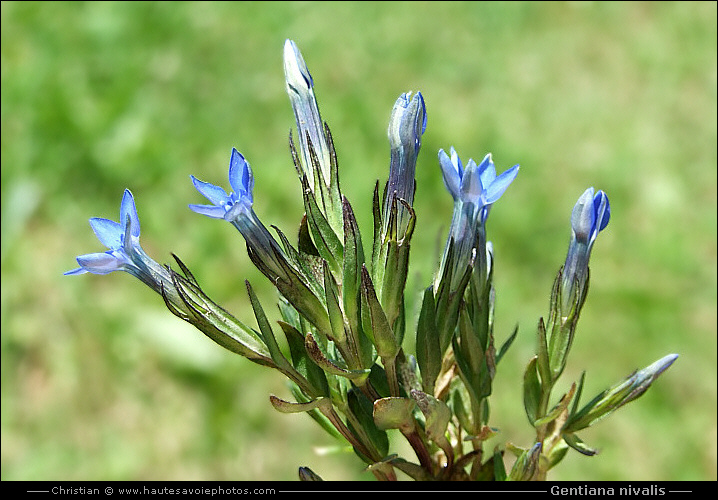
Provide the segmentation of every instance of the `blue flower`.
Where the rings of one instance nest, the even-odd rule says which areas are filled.
[[[450,157],[442,148],[439,152],[439,160],[445,185],[454,200],[454,210],[442,266],[437,281],[442,276],[449,246],[453,240],[454,248],[453,281],[460,279],[469,263],[474,261],[477,279],[482,284],[488,274],[489,259],[485,231],[485,224],[491,207],[503,194],[518,174],[519,166],[515,165],[498,176],[491,155],[487,154],[479,165],[471,158],[465,166],[452,146]]]
[[[197,190],[209,200],[214,205],[201,205],[193,204],[189,205],[190,209],[197,213],[213,218],[222,218],[231,222],[239,217],[243,213],[250,213],[253,202],[253,192],[254,179],[249,165],[241,154],[233,147],[229,167],[229,182],[234,192],[227,193],[220,187],[199,180],[191,176],[192,181]]]
[[[384,203],[384,211],[385,227],[389,219],[389,213],[395,197],[403,200],[412,206],[415,189],[415,170],[417,158],[421,144],[421,135],[425,132],[427,121],[425,104],[422,94],[418,92],[411,98],[411,91],[402,94],[397,100],[393,108],[388,129],[391,152],[389,178]],[[402,204],[397,204],[399,233],[403,235],[408,221],[406,211]]]
[[[304,276],[263,224],[252,208],[254,179],[249,165],[241,154],[233,147],[229,167],[229,182],[234,191],[227,193],[220,187],[199,180],[191,175],[192,182],[198,191],[214,204],[202,205],[190,204],[189,208],[195,212],[209,217],[228,221],[239,231],[245,240],[250,258],[258,268],[279,290],[290,303],[322,331],[328,331],[328,319],[325,309],[310,289]]]
[[[105,252],[82,255],[77,257],[79,268],[63,273],[67,275],[74,275],[88,273],[103,275],[108,274],[114,271],[125,271],[138,278],[160,294],[163,287],[170,295],[174,290],[168,270],[148,257],[139,244],[140,230],[140,224],[133,196],[127,188],[123,196],[120,209],[120,223],[103,218],[90,218],[90,224],[99,241],[109,249]]]
[[[610,218],[610,205],[606,194],[600,190],[594,194],[594,188],[590,187],[579,198],[572,211],[571,219],[572,235],[563,270],[562,289],[562,303],[564,315],[568,314],[576,298],[576,293],[581,293],[588,278],[588,264],[592,247],[599,232],[605,228]]]
[[[488,215],[489,207],[500,198],[508,187],[518,174],[519,166],[515,165],[498,176],[490,153],[486,155],[478,166],[471,158],[464,169],[462,162],[453,146],[450,151],[451,157],[446,154],[442,148],[439,152],[439,159],[445,185],[456,202],[471,203],[475,206],[477,218],[480,214],[480,222],[484,223]]]
[[[195,212],[212,218],[223,219],[233,224],[240,232],[247,242],[250,248],[255,251],[267,261],[273,263],[272,268],[276,273],[280,273],[280,267],[276,261],[278,255],[284,255],[274,239],[252,209],[254,180],[250,166],[243,156],[233,147],[229,167],[229,182],[234,191],[229,193],[225,192],[223,188],[197,179],[191,175],[192,181],[196,189],[214,205],[204,205],[190,204],[189,208]]]

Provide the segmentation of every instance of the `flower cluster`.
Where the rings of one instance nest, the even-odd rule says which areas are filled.
[[[249,281],[245,283],[257,328],[253,328],[237,319],[207,296],[185,263],[175,256],[177,269],[153,261],[139,245],[140,226],[133,195],[126,189],[120,207],[120,222],[94,217],[89,223],[107,251],[76,257],[80,267],[64,274],[128,272],[156,291],[173,314],[193,325],[219,345],[254,362],[278,371],[290,380],[294,402],[270,394],[271,406],[283,413],[308,412],[323,428],[352,448],[376,479],[394,480],[398,470],[417,480],[541,480],[572,448],[587,456],[597,453],[576,435],[642,394],[678,357],[673,353],[624,379],[580,407],[584,376],[556,401],[552,392],[565,367],[588,288],[589,258],[598,235],[609,223],[610,207],[606,193],[589,188],[579,197],[570,218],[571,237],[564,265],[559,268],[552,290],[547,320],[538,320],[536,355],[528,362],[523,379],[523,404],[536,438],[524,448],[507,443],[489,450],[485,442],[496,434],[496,426],[489,424],[489,403],[498,366],[517,335],[515,330],[498,348],[494,336],[494,252],[485,227],[490,211],[518,176],[518,164],[498,174],[492,155],[487,153],[481,162],[463,162],[454,148],[438,150],[438,163],[447,191],[453,199],[453,212],[443,253],[436,274],[424,290],[417,319],[408,317],[404,300],[412,238],[417,221],[413,205],[417,188],[415,172],[428,117],[422,92],[401,92],[388,118],[389,168],[382,196],[378,180],[373,193],[373,240],[361,235],[351,203],[341,190],[336,150],[329,127],[321,119],[310,72],[295,42],[287,40],[284,47],[285,86],[296,118],[296,141],[290,132],[289,147],[303,196],[304,212],[294,243],[280,229],[270,232],[254,210],[254,175],[246,158],[232,147],[228,176],[230,191],[190,176],[193,185],[211,204],[189,204],[191,211],[232,224],[243,237],[252,262],[277,289],[282,320],[278,324],[290,351],[284,351]],[[402,435],[415,453],[418,464],[391,453],[389,434],[393,432]],[[321,479],[313,470],[299,467],[300,480]],[[507,469],[506,454],[517,456]]]

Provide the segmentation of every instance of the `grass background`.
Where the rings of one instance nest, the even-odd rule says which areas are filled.
[[[359,460],[322,433],[306,415],[280,415],[269,406],[268,393],[290,397],[281,375],[229,354],[165,310],[161,299],[128,275],[64,277],[77,255],[103,250],[86,221],[93,215],[117,220],[123,188],[135,193],[145,250],[159,262],[169,262],[171,251],[182,257],[212,297],[249,324],[254,324],[242,281],[249,278],[269,311],[274,292],[247,259],[242,239],[231,226],[192,214],[185,205],[202,201],[188,175],[225,186],[230,147],[238,147],[255,172],[255,209],[263,220],[293,234],[302,214],[300,193],[285,140],[294,118],[283,86],[282,47],[286,37],[296,40],[314,77],[323,118],[330,124],[337,144],[343,186],[369,239],[371,193],[376,179],[385,179],[388,163],[387,121],[400,92],[421,90],[427,103],[428,124],[417,169],[418,230],[415,235],[408,301],[414,311],[418,292],[429,282],[450,219],[451,201],[442,184],[435,152],[454,146],[465,160],[492,152],[499,171],[521,163],[520,175],[491,213],[488,229],[497,257],[496,341],[502,341],[518,322],[520,335],[498,369],[491,422],[502,429],[501,440],[528,446],[532,435],[522,409],[520,385],[523,368],[535,349],[535,323],[546,311],[553,276],[565,257],[572,205],[588,185],[608,192],[613,218],[593,249],[591,290],[565,376],[566,385],[587,369],[586,397],[672,351],[682,356],[644,397],[581,436],[602,453],[592,459],[572,453],[549,477],[556,480],[716,480],[716,4],[712,2],[505,2],[264,2],[230,3],[2,2],[2,480],[162,479],[241,480],[295,479],[298,465],[307,465],[327,479],[370,479]]]

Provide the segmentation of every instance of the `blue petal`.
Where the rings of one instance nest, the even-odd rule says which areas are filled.
[[[191,177],[192,181],[196,189],[204,196],[215,205],[220,206],[224,205],[229,196],[222,188],[212,184],[201,181],[192,176]]]
[[[83,268],[82,267],[63,273],[65,275],[76,275],[88,273],[86,272],[88,271]]]
[[[77,257],[77,261],[83,269],[91,273],[103,275],[115,271],[125,269],[126,263],[122,260],[109,253],[94,253],[80,256]]]
[[[189,208],[196,213],[207,216],[212,218],[216,218],[223,219],[226,212],[225,207],[220,207],[213,205],[204,205],[190,204]]]
[[[120,219],[119,224],[124,228],[129,216],[129,218],[131,229],[131,235],[136,238],[138,238],[140,234],[140,223],[132,193],[127,188],[123,195],[120,211]]]
[[[474,160],[470,159],[467,163],[461,181],[461,189],[460,187],[462,201],[469,201],[478,204],[483,190],[478,168],[478,167]]]
[[[310,74],[307,66],[299,50],[294,41],[288,39],[285,41],[284,52],[285,73],[290,73],[294,77],[293,80],[296,81],[296,76],[301,76],[309,90],[313,87],[313,80]]]
[[[595,217],[593,201],[593,188],[588,188],[577,201],[572,211],[571,220],[571,225],[573,230],[576,235],[577,240],[587,245],[592,238],[592,233],[595,223]]]
[[[233,147],[229,169],[229,182],[234,191],[238,196],[243,198],[247,197],[252,203],[252,194],[254,179],[250,167],[243,156]]]
[[[463,165],[459,156],[454,147],[452,146],[450,149],[451,156],[451,160],[459,174],[459,177],[463,177]]]
[[[427,118],[425,102],[421,93],[421,92],[417,91],[417,93],[414,98],[415,99],[419,99],[421,106],[422,126],[420,134],[424,134],[426,129],[427,123]]]
[[[478,169],[480,176],[482,185],[484,189],[488,188],[492,184],[496,178],[496,171],[495,166],[493,162],[491,153],[487,154],[479,165]]]
[[[90,224],[99,241],[108,248],[113,249],[119,249],[122,245],[122,236],[124,232],[122,226],[116,222],[103,218],[90,218]]]
[[[484,186],[486,190],[485,196],[487,204],[491,204],[497,201],[502,195],[518,174],[519,165],[515,165],[515,166],[505,171],[493,180],[488,187]]]
[[[596,222],[598,230],[599,231],[603,230],[609,222],[610,216],[610,205],[607,196],[603,191],[599,190],[594,199],[594,208],[596,215]]]
[[[461,182],[460,160],[458,165],[452,161],[442,148],[439,151],[439,158],[443,179],[446,187],[454,199],[458,199]],[[452,147],[452,157],[456,154]]]

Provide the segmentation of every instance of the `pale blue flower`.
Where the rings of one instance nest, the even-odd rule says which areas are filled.
[[[123,196],[120,209],[120,223],[103,218],[90,218],[90,224],[99,241],[109,249],[105,252],[81,255],[77,257],[79,268],[63,273],[67,275],[74,275],[88,273],[103,275],[108,274],[114,271],[125,271],[138,278],[160,294],[163,287],[168,293],[173,293],[174,289],[168,270],[151,259],[140,246],[140,224],[133,196],[127,188]]]
[[[244,237],[251,249],[258,251],[261,256],[271,262],[276,261],[276,254],[282,252],[274,239],[252,209],[254,178],[249,164],[237,150],[233,147],[229,167],[229,183],[234,191],[227,193],[223,188],[197,179],[191,175],[192,181],[197,190],[214,205],[204,205],[190,204],[189,208],[195,212],[213,218],[226,220],[234,225]],[[274,265],[274,271],[280,273],[280,266]]]
[[[317,102],[313,89],[313,80],[300,51],[293,40],[286,39],[284,47],[284,67],[287,91],[295,116],[298,131],[300,147],[301,165],[311,185],[314,181],[314,168],[311,158],[307,136],[308,136],[319,164],[321,176],[328,187],[330,183],[330,153],[324,128]]]
[[[388,129],[391,152],[389,177],[384,204],[385,231],[389,218],[389,214],[394,198],[402,199],[411,206],[413,202],[415,187],[415,170],[417,158],[421,144],[421,135],[425,132],[427,121],[425,103],[422,95],[418,91],[411,99],[411,91],[402,94],[397,100],[393,108]],[[403,234],[408,220],[403,204],[397,204],[399,234]]]
[[[477,165],[473,159],[469,159],[465,168],[455,149],[451,147],[451,156],[447,155],[442,148],[439,152],[439,159],[445,186],[456,202],[472,203],[476,212],[476,216],[483,223],[487,219],[489,207],[500,198],[508,187],[518,174],[519,165],[515,165],[498,176],[490,153],[485,156],[481,163]]]
[[[568,314],[573,303],[576,299],[576,294],[583,290],[585,283],[588,278],[588,266],[591,250],[599,232],[605,228],[610,218],[610,205],[606,194],[600,190],[594,194],[594,188],[590,187],[582,194],[573,208],[571,218],[572,235],[563,270],[562,291],[562,303],[564,315]]]
[[[252,208],[254,179],[249,165],[241,154],[233,147],[229,167],[229,181],[233,191],[228,193],[221,187],[201,181],[191,176],[192,181],[197,190],[210,201],[213,205],[188,205],[194,212],[213,218],[227,220],[239,231],[245,240],[250,258],[262,273],[274,284],[290,303],[320,329],[327,331],[328,318],[322,305],[310,289],[305,278],[267,229]]]
[[[193,204],[189,205],[190,209],[197,213],[213,218],[222,218],[231,222],[239,217],[240,213],[249,213],[253,204],[253,189],[254,181],[251,169],[245,158],[233,147],[229,167],[229,182],[234,191],[227,194],[222,187],[201,181],[191,176],[192,181],[197,190],[209,200],[214,205],[201,205]]]
[[[441,271],[437,277],[437,281],[442,275],[449,246],[453,240],[454,250],[453,281],[458,280],[472,260],[480,283],[487,277],[490,256],[487,251],[485,224],[491,207],[503,194],[518,174],[519,166],[515,165],[498,176],[491,154],[487,154],[479,165],[471,158],[465,166],[452,146],[450,157],[442,148],[439,152],[439,160],[445,185],[454,200],[454,209]],[[438,289],[438,280],[435,285]]]

